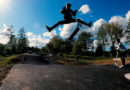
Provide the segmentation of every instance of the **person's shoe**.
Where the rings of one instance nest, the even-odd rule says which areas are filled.
[[[120,68],[125,68],[125,65],[121,65],[121,66],[118,67]]]
[[[50,33],[52,29],[46,25],[47,30],[48,30]]]
[[[92,21],[91,21],[88,26],[91,28],[92,24]]]

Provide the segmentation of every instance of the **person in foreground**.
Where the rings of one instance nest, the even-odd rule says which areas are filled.
[[[121,67],[120,65],[119,68],[121,68],[125,67],[125,60],[127,49],[122,43],[119,38],[118,40],[117,38],[117,46],[118,44],[117,50],[119,53],[122,63]]]
[[[73,23],[74,22],[78,22],[85,25],[89,27],[91,27],[92,23],[93,22],[87,23],[85,22],[80,19],[76,19],[75,17],[77,12],[77,10],[72,11],[71,8],[71,4],[69,3],[68,2],[64,8],[63,6],[63,9],[59,12],[62,13],[64,16],[64,20],[60,21],[59,21],[54,25],[52,27],[48,27],[46,24],[46,27],[50,33],[52,30],[53,29],[60,25],[65,24]]]

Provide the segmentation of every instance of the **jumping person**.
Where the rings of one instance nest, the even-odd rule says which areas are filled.
[[[49,32],[52,32],[50,31],[60,25],[65,24],[73,23],[74,22],[78,22],[82,24],[87,25],[89,27],[91,27],[92,22],[89,23],[89,24],[85,22],[80,19],[72,18],[76,16],[77,10],[72,11],[71,8],[71,4],[69,3],[65,4],[67,5],[59,12],[62,13],[64,16],[64,20],[57,22],[54,26],[50,27],[49,28],[46,24],[46,28],[47,28]]]
[[[126,53],[127,49],[126,48],[122,43],[121,41],[120,43],[120,39],[117,39],[117,43],[118,47],[117,49],[119,52],[120,57],[122,62],[122,65],[118,67],[121,68],[125,67],[125,61]]]

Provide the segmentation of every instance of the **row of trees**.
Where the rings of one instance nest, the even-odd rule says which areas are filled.
[[[66,54],[68,57],[68,54],[72,53],[76,55],[76,56],[79,55],[86,55],[91,52],[93,52],[93,48],[92,43],[93,45],[93,39],[92,39],[93,37],[91,33],[89,32],[82,32],[79,36],[77,40],[74,40],[70,41],[67,39],[63,39],[58,36],[54,36],[46,46],[42,48],[42,51],[45,52],[49,52],[55,54],[59,54],[57,53],[62,54]]]
[[[42,51],[45,52],[49,52],[55,54],[62,53],[66,53],[68,55],[70,53],[72,53],[76,55],[94,55],[99,56],[110,55],[115,56],[116,53],[115,48],[115,43],[117,38],[120,38],[127,37],[126,43],[129,45],[130,41],[130,21],[129,19],[127,30],[123,30],[125,29],[120,24],[116,23],[110,23],[102,24],[98,31],[96,37],[97,35],[97,40],[98,40],[96,49],[93,45],[93,35],[89,32],[82,32],[78,37],[78,39],[74,40],[70,42],[70,41],[66,39],[66,40],[63,39],[58,36],[54,36],[46,46],[42,48]],[[110,52],[107,52],[106,49],[108,47],[110,47]]]
[[[58,36],[53,36],[55,37],[51,38],[50,42],[48,43],[42,48],[42,52],[47,52],[55,54],[66,54],[68,57],[68,54],[72,53],[76,55],[85,55],[106,56],[110,55],[115,56],[115,42],[117,38],[121,38],[125,37],[127,38],[126,42],[129,46],[130,44],[130,20],[129,20],[127,29],[125,30],[121,27],[123,26],[117,23],[110,23],[102,24],[97,33],[95,36],[97,36],[97,40],[98,40],[96,49],[93,44],[93,38],[94,38],[91,32],[83,32],[79,35],[77,39],[72,40],[71,42],[67,39],[62,39],[62,38]],[[11,33],[8,34],[9,38],[9,42],[6,45],[0,44],[0,55],[23,53],[28,51],[26,50],[32,50],[36,52],[41,52],[41,50],[38,48],[30,48],[28,44],[28,40],[25,33],[24,28],[21,28],[16,37],[14,30],[13,32],[12,27],[7,30]],[[111,47],[110,52],[107,52],[106,49],[107,47]]]
[[[13,30],[12,31],[12,27],[11,26],[8,30],[9,34],[8,35],[9,39],[8,43],[4,45],[2,44],[0,44],[0,55],[8,55],[22,53],[26,52],[28,48],[28,41],[25,33],[24,28],[22,28],[20,29],[18,34],[16,38],[16,36]]]
[[[118,38],[122,39],[120,38],[125,38],[126,39],[125,42],[127,45],[130,45],[130,18],[128,24],[128,25],[125,30],[122,26],[123,25],[121,25],[117,23],[108,23],[101,25],[101,26],[98,31],[97,35],[98,43],[98,47],[96,48],[101,48],[102,46],[103,53],[104,55],[105,49],[106,47],[110,47],[111,50],[110,50],[112,54],[112,56],[115,56],[116,52],[115,54],[116,51],[114,50],[116,50],[115,45],[116,39]],[[130,54],[129,51],[128,54]],[[128,48],[129,50],[129,47]]]

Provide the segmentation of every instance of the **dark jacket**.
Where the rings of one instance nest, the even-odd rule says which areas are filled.
[[[74,19],[71,17],[76,15],[76,11],[77,10],[73,11],[70,9],[66,9],[66,7],[62,7],[64,8],[60,11],[64,16],[64,19]]]
[[[117,50],[122,51],[126,51],[128,49],[120,42],[118,45]]]

